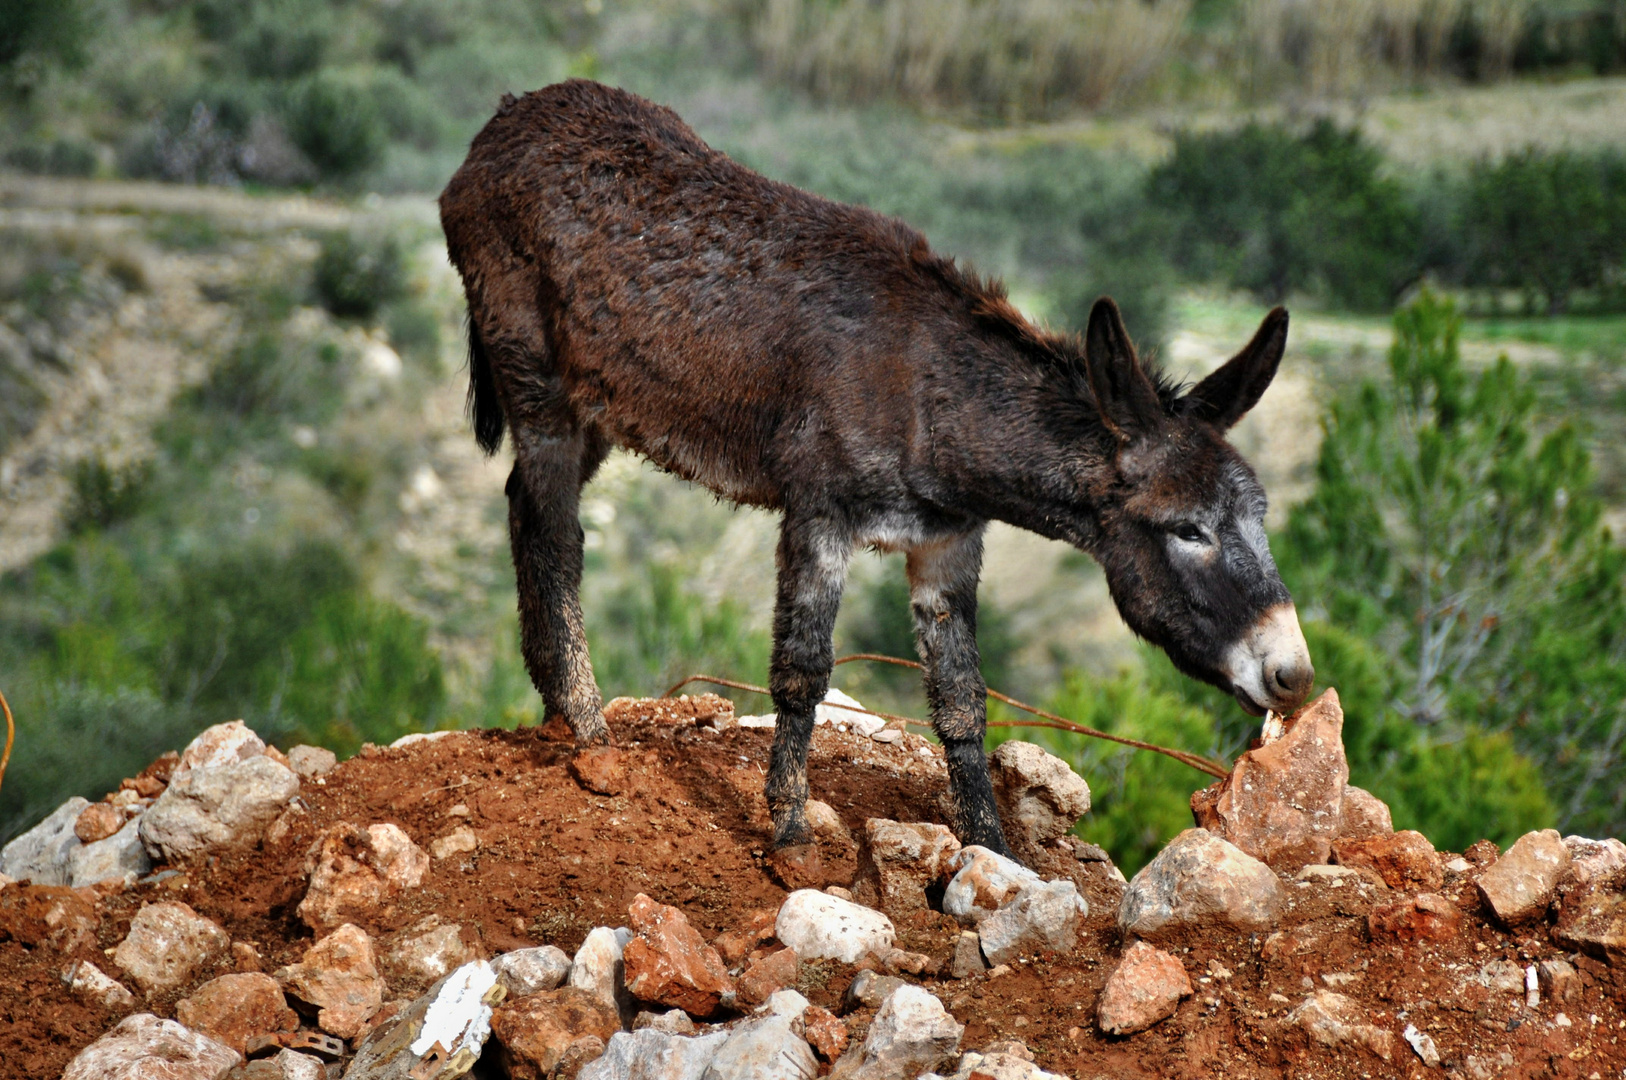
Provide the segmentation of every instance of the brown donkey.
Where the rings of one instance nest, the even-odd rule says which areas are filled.
[[[777,848],[806,842],[807,747],[832,666],[832,632],[850,557],[861,545],[904,553],[932,723],[945,746],[959,838],[1007,853],[984,756],[985,688],[974,634],[984,526],[997,519],[1076,546],[1101,561],[1118,608],[1134,632],[1162,647],[1184,673],[1227,689],[1252,713],[1293,708],[1312,687],[1312,663],[1262,530],[1265,492],[1223,433],[1260,399],[1283,356],[1288,318],[1277,308],[1242,352],[1185,394],[1142,368],[1112,301],[1098,301],[1082,341],[1037,330],[1009,304],[1000,288],[959,270],[903,223],[765,179],[706,146],[671,110],[593,82],[572,80],[502,103],[439,200],[445,236],[468,295],[472,415],[479,444],[494,453],[509,428],[517,460],[507,485],[525,661],[550,715],[565,717],[582,743],[607,739],[577,598],[583,561],[578,494],[612,447],[622,446],[733,501],[782,512],[770,686],[778,718],[766,788]]]

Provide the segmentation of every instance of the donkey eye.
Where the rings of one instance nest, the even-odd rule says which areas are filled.
[[[1197,525],[1188,522],[1175,525],[1171,531],[1178,539],[1190,543],[1206,543],[1207,539],[1205,534]]]

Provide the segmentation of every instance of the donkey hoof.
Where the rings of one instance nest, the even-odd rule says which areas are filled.
[[[766,868],[771,878],[782,887],[790,891],[801,889],[822,889],[827,883],[827,874],[816,844],[811,841],[773,848],[767,855]]]

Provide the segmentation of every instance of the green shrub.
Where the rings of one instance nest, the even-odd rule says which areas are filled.
[[[296,82],[289,91],[284,117],[290,138],[326,178],[343,181],[376,165],[383,159],[388,139],[387,127],[372,89],[324,70]]]
[[[371,318],[384,306],[404,294],[406,285],[405,266],[399,246],[392,237],[371,238],[348,232],[337,232],[324,236],[314,270],[314,287],[321,304],[335,315],[348,318]]]
[[[133,516],[141,507],[146,498],[154,473],[151,461],[136,462],[120,467],[109,466],[103,457],[93,456],[76,462],[72,472],[72,497],[63,518],[70,533],[78,533],[94,528],[104,529]]]

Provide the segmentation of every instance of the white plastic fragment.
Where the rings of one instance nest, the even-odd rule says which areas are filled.
[[[1537,968],[1533,965],[1526,967],[1524,983],[1526,996],[1525,1001],[1527,1007],[1533,1009],[1538,1007],[1540,1003],[1540,994]]]
[[[464,965],[450,975],[426,1012],[420,1034],[410,1047],[412,1054],[421,1058],[438,1042],[450,1057],[466,1046],[477,1054],[489,1036],[493,1007],[483,999],[497,982],[497,973],[489,962],[478,960]]]

